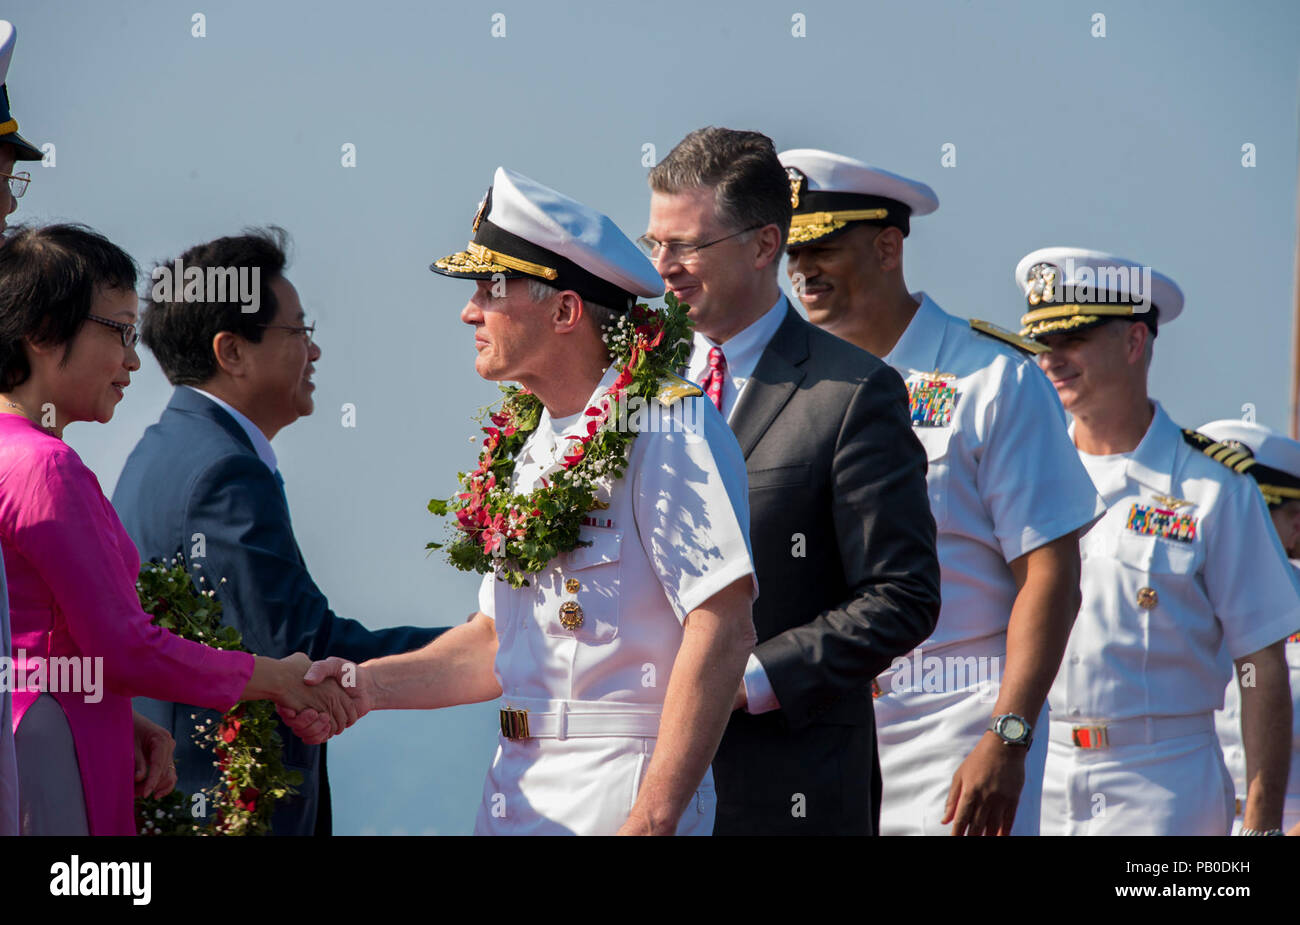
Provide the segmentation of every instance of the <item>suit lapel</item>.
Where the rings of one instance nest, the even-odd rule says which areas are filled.
[[[805,322],[787,302],[787,311],[785,319],[765,348],[732,413],[731,426],[746,459],[807,374],[800,366],[808,358],[808,335]]]

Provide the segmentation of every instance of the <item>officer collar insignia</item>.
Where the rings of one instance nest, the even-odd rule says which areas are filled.
[[[427,509],[437,516],[453,516],[448,543],[428,543],[427,550],[445,548],[449,562],[458,569],[494,575],[517,588],[528,584],[527,576],[542,571],[556,556],[581,546],[580,530],[593,510],[603,509],[597,495],[602,480],[621,477],[628,466],[628,451],[637,431],[629,424],[636,419],[618,414],[632,400],[665,402],[666,393],[703,394],[674,374],[689,361],[693,326],[688,317],[689,307],[670,294],[665,295],[666,308],[654,312],[642,303],[620,316],[614,329],[605,335],[618,374],[611,386],[581,417],[558,470],[527,495],[511,493],[515,463],[532,433],[539,427],[544,407],[534,394],[516,385],[504,386],[500,409],[490,414],[477,469],[460,475],[460,491],[448,499],[431,499]]]

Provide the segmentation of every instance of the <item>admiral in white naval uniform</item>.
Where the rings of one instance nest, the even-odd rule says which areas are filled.
[[[659,429],[639,432],[632,442],[624,476],[602,478],[598,498],[609,507],[592,511],[579,535],[586,545],[561,554],[520,589],[487,574],[480,589],[478,613],[423,650],[364,663],[356,672],[359,709],[435,707],[502,697],[502,733],[484,787],[475,834],[712,834],[716,803],[709,769],[755,640],[750,608],[757,591],[749,549],[746,469],[739,447],[726,423],[700,389],[677,378],[660,393]],[[460,317],[476,328],[477,370],[484,378],[516,380],[539,397],[547,408],[517,458],[513,492],[527,494],[558,468],[575,434],[586,434],[585,410],[599,400],[619,374],[601,341],[601,330],[642,296],[661,295],[662,282],[651,264],[607,217],[518,173],[498,168],[466,250],[436,261],[430,269],[448,276],[478,280],[478,290]],[[344,665],[336,659],[317,664],[316,676],[341,675]],[[492,292],[507,280],[504,296]]]
[[[1081,540],[1083,602],[1049,700],[1052,713],[1041,822],[1042,834],[1131,834],[1228,835],[1233,821],[1233,788],[1214,731],[1213,717],[1231,675],[1230,660],[1250,666],[1257,684],[1244,692],[1247,762],[1279,787],[1252,791],[1243,817],[1249,832],[1279,832],[1289,741],[1268,734],[1267,715],[1291,709],[1283,641],[1300,627],[1297,584],[1255,483],[1218,458],[1210,438],[1179,428],[1146,392],[1155,333],[1182,312],[1183,294],[1171,279],[1131,260],[1076,248],[1053,247],[1035,251],[1021,260],[1014,276],[1029,301],[1022,332],[1052,348],[1038,359],[1074,419],[1071,437],[1108,510]]]
[[[1068,439],[1061,403],[1031,357],[1046,348],[984,322],[962,320],[947,313],[923,292],[909,293],[903,278],[902,251],[912,217],[933,213],[939,202],[929,186],[832,152],[800,148],[779,155],[791,176],[795,207],[788,247],[788,271],[812,322],[882,357],[907,380],[914,431],[927,450],[929,497],[938,532],[942,609],[931,638],[875,679],[875,708],[883,778],[881,834],[948,834],[950,823],[956,834],[1037,834],[1043,768],[1046,757],[1046,698],[1078,606],[1077,530],[1095,520],[1104,508]]]
[[[1300,538],[1300,443],[1260,424],[1233,419],[1210,422],[1197,430],[1223,446],[1219,451],[1225,458],[1243,452],[1250,454],[1253,462],[1247,464],[1246,473],[1256,480],[1284,549],[1293,549]],[[1224,707],[1215,714],[1217,733],[1236,794],[1234,835],[1240,831],[1243,811],[1248,799],[1247,770],[1241,731],[1241,700],[1238,686],[1242,679],[1234,678],[1225,688]],[[1289,833],[1300,824],[1300,632],[1289,636],[1285,648],[1292,702],[1290,731],[1291,749],[1290,773],[1286,784],[1282,829]],[[1271,716],[1266,719],[1276,727],[1274,734],[1286,736],[1288,731],[1283,717]],[[1300,561],[1291,559],[1292,566],[1300,569]],[[1294,604],[1300,609],[1300,598]]]

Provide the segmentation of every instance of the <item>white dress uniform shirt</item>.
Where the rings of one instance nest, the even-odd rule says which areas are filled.
[[[1018,590],[1008,562],[1094,521],[1105,509],[1068,436],[1064,411],[1052,386],[1030,357],[947,313],[923,292],[911,296],[921,303],[904,333],[884,360],[904,376],[912,401],[914,431],[928,453],[927,485],[937,528],[937,549],[941,572],[942,608],[935,633],[914,651],[879,676],[875,709],[883,780],[881,834],[938,834],[953,775],[987,729],[999,690],[1009,619]],[[1047,741],[1046,708],[1040,717],[1025,717],[1036,728],[1013,834],[1036,834]],[[925,658],[942,659],[940,681],[925,683]],[[941,391],[938,413],[927,413],[926,398]]]
[[[479,609],[495,620],[498,645],[495,667],[505,707],[550,715],[553,722],[578,729],[578,714],[616,714],[637,728],[634,734],[510,739],[502,736],[484,788],[475,834],[612,834],[626,821],[654,749],[661,708],[688,614],[731,583],[753,574],[748,533],[747,476],[738,444],[709,399],[700,396],[677,401],[663,417],[672,425],[638,435],[631,444],[626,475],[605,485],[600,494],[610,507],[593,512],[594,525],[584,526],[580,537],[591,544],[565,553],[518,590],[488,574],[480,586]],[[518,457],[513,490],[526,494],[557,468],[584,415],[553,421],[547,411]],[[717,799],[708,773],[678,826],[678,834],[711,834]],[[560,605],[572,600],[582,608],[583,623],[573,631],[560,624]],[[618,374],[611,366],[587,405],[597,402]]]
[[[686,378],[698,385],[704,382],[709,370],[709,352],[714,347],[720,347],[726,362],[726,373],[723,383],[721,411],[729,423],[737,402],[768,344],[783,322],[790,304],[783,293],[773,307],[757,320],[724,343],[719,344],[697,331],[694,336],[693,351],[688,365]],[[750,654],[743,679],[746,692],[746,711],[755,714],[778,709],[779,703],[766,672],[755,654]]]
[[[1157,402],[1147,434],[1133,452],[1106,456],[1079,454],[1109,509],[1081,540],[1082,603],[1061,668],[1049,695],[1052,717],[1041,823],[1043,834],[1228,834],[1233,814],[1232,787],[1213,729],[1213,711],[1221,707],[1232,660],[1253,653],[1300,629],[1295,599],[1300,589],[1253,479],[1233,472],[1191,446]],[[1075,742],[1105,741],[1105,747],[1078,747]]]
[[[0,684],[0,837],[18,834],[18,781],[15,750],[11,696],[11,683]],[[0,558],[0,657],[8,659],[13,656],[10,632],[8,599],[2,555]]]
[[[1240,831],[1247,793],[1245,755],[1240,722],[1240,690],[1235,676],[1225,688],[1224,707],[1215,713],[1215,725],[1225,762],[1233,781],[1235,794],[1235,817],[1233,825],[1233,835]],[[1288,831],[1300,822],[1300,632],[1289,637],[1285,649],[1293,705],[1292,716],[1292,754],[1290,772],[1284,804],[1283,831]],[[1291,560],[1292,566],[1300,571],[1300,561]]]

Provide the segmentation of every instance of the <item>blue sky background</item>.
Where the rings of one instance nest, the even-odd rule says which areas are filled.
[[[1151,390],[1184,427],[1238,415],[1249,402],[1263,424],[1287,427],[1295,245],[1300,6],[1292,2],[972,2],[968,0],[612,4],[596,2],[336,2],[8,0],[2,13],[20,34],[7,85],[24,136],[56,145],[56,167],[34,166],[32,187],[11,221],[73,219],[98,228],[148,267],[199,242],[269,221],[289,229],[296,245],[289,273],[318,329],[317,411],[275,439],[302,550],[336,611],[373,625],[460,623],[474,608],[475,582],[422,551],[442,530],[424,508],[472,458],[470,415],[497,393],[472,373],[472,334],[457,318],[472,288],[428,273],[429,261],[464,246],[474,210],[499,163],[607,211],[632,237],[644,229],[648,209],[643,144],[661,158],[687,131],[709,124],[764,131],[779,146],[835,149],[931,184],[941,209],[916,221],[906,246],[906,279],[952,312],[1015,327],[1024,305],[1011,277],[1019,257],[1040,245],[1067,244],[1118,252],[1172,275],[1188,296],[1184,315],[1160,333]],[[329,746],[338,833],[464,833],[470,831],[495,739],[495,706],[487,704],[434,712],[374,714]],[[110,425],[77,424],[65,434],[111,492],[127,454],[171,392],[150,355]],[[191,37],[191,14],[205,13],[207,37]],[[356,168],[340,166],[342,144],[356,144]],[[356,405],[356,428],[342,427],[342,404]],[[956,167],[940,166],[943,144],[956,145]],[[793,14],[806,16],[806,38],[791,36]],[[1105,14],[1106,37],[1092,37],[1093,13]],[[1255,145],[1257,167],[1241,166],[1244,143]],[[496,12],[505,14],[505,38],[490,35]]]

